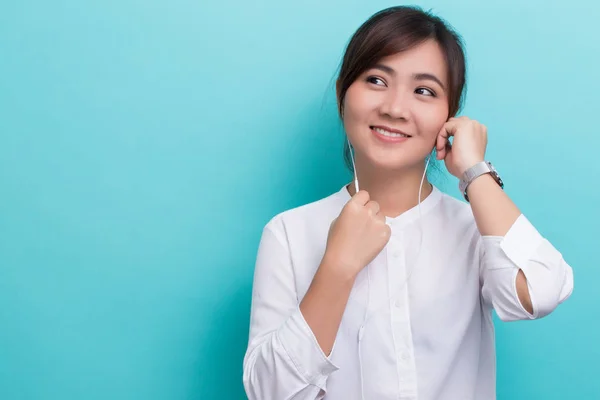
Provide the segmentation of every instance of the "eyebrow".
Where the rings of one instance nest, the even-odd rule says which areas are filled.
[[[412,77],[414,80],[421,81],[427,80],[435,82],[446,92],[446,88],[442,81],[434,75],[430,73],[415,73]],[[392,68],[386,65],[382,64],[377,64],[371,68],[377,69],[387,73],[393,76],[396,76],[396,71]]]

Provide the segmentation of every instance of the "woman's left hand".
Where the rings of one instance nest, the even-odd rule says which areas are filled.
[[[456,118],[450,118],[444,125],[438,135],[436,145],[437,155],[437,159],[444,159],[446,167],[451,174],[459,179],[463,176],[464,171],[479,162],[484,160],[485,152],[487,144],[487,129],[483,124],[464,116]],[[449,139],[450,135],[454,137],[451,145]]]

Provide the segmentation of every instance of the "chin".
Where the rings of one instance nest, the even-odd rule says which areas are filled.
[[[370,161],[373,167],[379,170],[386,171],[397,171],[409,169],[414,168],[417,164],[417,160],[409,160],[396,157],[392,159],[381,159],[383,158],[375,159],[371,159]]]
[[[414,152],[403,151],[397,148],[394,152],[386,151],[380,151],[372,152],[368,157],[369,163],[375,168],[385,170],[393,171],[411,169],[420,165],[425,157],[415,157]]]

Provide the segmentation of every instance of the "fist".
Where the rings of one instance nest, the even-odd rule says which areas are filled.
[[[385,216],[379,212],[380,208],[378,203],[371,200],[368,192],[361,190],[355,194],[342,210],[340,214],[331,224],[328,236],[325,257],[329,260],[331,265],[347,276],[353,278],[380,253],[387,243],[391,235],[391,229],[386,223]]]

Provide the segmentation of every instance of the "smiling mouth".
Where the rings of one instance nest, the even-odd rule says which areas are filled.
[[[411,137],[411,136],[404,133],[390,131],[380,127],[374,126],[370,126],[370,130],[371,129],[384,136],[392,138],[407,138]]]

